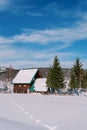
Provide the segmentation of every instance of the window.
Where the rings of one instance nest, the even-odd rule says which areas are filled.
[[[18,86],[21,87],[21,85]]]
[[[23,86],[26,87],[26,85]]]

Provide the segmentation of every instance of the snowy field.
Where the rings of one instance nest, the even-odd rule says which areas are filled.
[[[87,97],[79,96],[55,96],[49,95],[31,94],[0,94],[0,130],[87,130]]]

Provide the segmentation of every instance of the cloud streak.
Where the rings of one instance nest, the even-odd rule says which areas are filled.
[[[82,40],[87,39],[87,27],[86,18],[85,16],[85,21],[77,24],[72,28],[61,28],[53,29],[37,30],[33,30],[25,29],[25,31],[18,35],[15,35],[11,37],[8,37],[0,36],[0,59],[1,65],[7,66],[7,65],[12,63],[15,67],[19,68],[19,67],[23,68],[24,67],[42,67],[40,66],[47,67],[45,66],[49,67],[53,61],[55,54],[58,55],[61,60],[61,63],[62,67],[70,67],[73,62],[71,57],[75,57],[77,55],[70,52],[62,52],[63,47],[64,48],[70,47],[73,43],[78,40]],[[26,45],[31,44],[43,46],[47,46],[49,47],[42,50],[35,49],[33,50],[25,47],[24,49],[22,48],[20,48],[20,50],[16,48],[16,50],[13,46],[13,44],[17,44],[20,43],[26,46]],[[50,47],[50,45],[53,45],[53,47]],[[58,52],[59,49],[61,52]],[[57,47],[54,45],[58,45]],[[87,64],[86,61],[85,64]],[[33,57],[33,61],[32,59]]]
[[[85,23],[80,23],[76,26],[73,28],[64,28],[52,29],[48,30],[50,29],[40,30],[31,30],[33,31],[29,30],[29,32],[27,29],[27,32],[22,33],[18,35],[15,35],[11,37],[6,37],[0,36],[0,44],[15,43],[15,42],[28,43],[33,43],[44,44],[44,45],[53,43],[57,42],[61,42],[63,45],[64,47],[65,45],[68,46],[74,42],[74,41],[78,40],[87,39],[87,22],[83,22]]]

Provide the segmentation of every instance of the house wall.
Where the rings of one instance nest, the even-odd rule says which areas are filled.
[[[30,87],[30,84],[14,84],[14,93],[27,93]]]

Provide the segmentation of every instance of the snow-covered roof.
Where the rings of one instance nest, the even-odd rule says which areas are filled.
[[[36,73],[38,70],[39,69],[29,69],[25,70],[20,70],[16,76],[13,80],[13,83],[30,83],[34,77]]]
[[[34,86],[35,86],[34,90],[35,88],[35,91],[42,92],[46,92],[47,91],[46,78],[40,78],[36,79]]]

